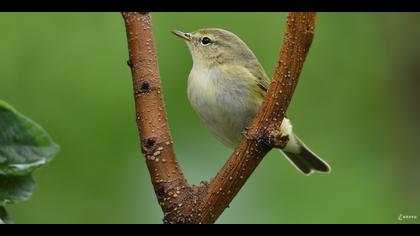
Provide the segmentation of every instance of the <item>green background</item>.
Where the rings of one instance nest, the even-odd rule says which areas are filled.
[[[332,165],[332,174],[306,177],[297,172],[277,151],[272,151],[261,164],[238,195],[220,218],[218,223],[420,223],[420,144],[420,92],[420,46],[420,14],[376,13],[319,13],[314,40],[288,114],[293,119],[296,133],[318,154]],[[126,64],[128,56],[124,25],[120,13],[0,13],[0,97],[42,125],[62,148],[55,160],[34,174],[39,186],[30,202],[7,207],[15,223],[161,223],[162,215],[154,195],[145,163],[140,153],[129,68]],[[258,57],[269,75],[273,73],[283,35],[286,13],[153,13],[153,24],[166,105],[177,155],[188,179],[194,183],[209,179],[223,164],[232,151],[221,144],[205,129],[189,105],[186,94],[187,77],[192,63],[186,45],[169,32],[173,29],[188,31],[209,27],[218,27],[232,31],[242,38]],[[398,221],[399,214],[417,216],[416,220]]]

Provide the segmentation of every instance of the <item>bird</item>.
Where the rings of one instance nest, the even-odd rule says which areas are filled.
[[[270,81],[262,66],[255,55],[247,45],[235,34],[226,30],[217,28],[204,28],[188,33],[173,29],[172,33],[181,38],[186,42],[192,57],[193,65],[188,77],[187,90],[188,99],[193,109],[204,124],[216,137],[219,141],[228,147],[235,148],[239,143],[247,129],[255,117],[265,97]],[[281,124],[281,132],[288,140],[286,145],[280,150],[293,165],[305,175],[308,175],[315,172],[330,173],[331,169],[329,165],[308,148],[293,131],[293,127],[289,118],[285,117]]]

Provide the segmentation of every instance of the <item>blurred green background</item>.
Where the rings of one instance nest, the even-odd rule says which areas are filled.
[[[278,152],[272,151],[260,165],[217,223],[420,223],[420,142],[420,79],[420,26],[420,13],[319,13],[314,40],[297,89],[288,112],[294,123],[296,133],[317,153],[332,165],[332,174],[306,177],[297,172]],[[126,37],[122,18],[119,13],[0,13],[0,97],[42,125],[62,148],[55,160],[35,173],[38,187],[32,199],[25,203],[7,207],[15,223],[161,223],[162,215],[154,195],[147,170],[139,149],[139,138],[137,133],[130,75],[126,62],[128,57]],[[203,126],[189,105],[186,94],[186,81],[192,62],[185,44],[169,32],[173,29],[188,31],[209,27],[218,27],[232,31],[242,38],[256,54],[269,75],[273,73],[283,35],[286,13],[154,13],[152,17],[167,111],[178,157],[188,179],[194,183],[209,179],[223,164],[232,151],[220,144]],[[398,221],[399,214],[417,216],[417,220]]]

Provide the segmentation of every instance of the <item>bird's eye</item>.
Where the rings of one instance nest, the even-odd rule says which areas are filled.
[[[207,37],[203,37],[201,41],[201,42],[203,45],[207,45],[211,43],[212,43],[211,39]]]

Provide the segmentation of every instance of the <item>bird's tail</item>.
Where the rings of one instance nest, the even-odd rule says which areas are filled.
[[[296,135],[292,134],[294,136],[289,138],[289,142],[283,150],[281,150],[285,156],[289,159],[294,166],[306,175],[308,175],[314,172],[321,172],[328,173],[330,172],[330,168],[328,164],[320,158],[308,148],[306,146]]]

